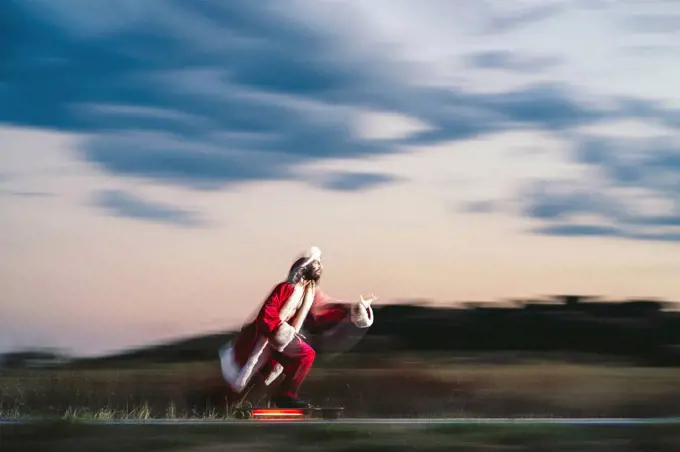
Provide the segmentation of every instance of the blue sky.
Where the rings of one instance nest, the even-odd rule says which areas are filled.
[[[321,2],[309,0],[245,1],[26,1],[10,0],[0,6],[0,26],[6,31],[0,63],[0,204],[5,216],[0,235],[7,256],[0,269],[4,303],[0,343],[8,347],[51,343],[87,354],[237,324],[253,310],[299,252],[316,243],[327,258],[327,291],[347,300],[372,290],[384,300],[414,297],[446,301],[584,292],[613,297],[637,296],[680,297],[680,150],[680,8],[672,2],[374,0]]]

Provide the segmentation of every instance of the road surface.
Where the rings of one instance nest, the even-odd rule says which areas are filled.
[[[565,425],[612,425],[617,426],[646,424],[650,425],[658,425],[669,424],[680,425],[680,418],[341,418],[333,420],[314,419],[296,420],[258,420],[182,419],[115,420],[78,420],[79,423],[99,425],[239,425],[280,424],[293,423],[298,425],[302,423],[315,425],[324,424],[375,425],[402,425],[406,426],[427,425],[478,425],[482,424],[493,425],[540,424]],[[37,419],[10,419],[4,418],[0,420],[0,424],[29,424],[37,421]]]

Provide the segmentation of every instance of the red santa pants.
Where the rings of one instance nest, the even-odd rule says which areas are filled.
[[[281,383],[275,396],[297,398],[298,391],[312,366],[316,354],[313,348],[297,336],[282,352],[274,352],[272,358],[284,366],[283,373],[284,379]]]

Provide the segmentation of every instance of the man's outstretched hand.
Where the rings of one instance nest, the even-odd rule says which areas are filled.
[[[353,324],[359,328],[369,328],[373,323],[373,317],[372,310],[370,305],[378,298],[371,294],[371,296],[367,299],[360,295],[360,300],[351,307],[351,320]]]
[[[367,309],[372,303],[378,299],[375,295],[371,294],[369,298],[368,299],[364,299],[363,295],[360,295],[360,302],[363,307]]]

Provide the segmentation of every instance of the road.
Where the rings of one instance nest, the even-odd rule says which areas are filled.
[[[539,418],[342,418],[334,420],[311,419],[303,420],[238,420],[200,419],[192,420],[160,419],[138,420],[84,420],[79,422],[84,424],[105,425],[246,425],[273,424],[306,424],[317,425],[321,424],[378,425],[402,425],[406,426],[427,425],[508,425],[527,424],[538,425],[542,424],[565,425],[609,425],[618,426],[646,424],[651,425],[660,425],[667,424],[680,425],[680,418]],[[0,425],[17,424],[30,424],[36,420],[24,419],[0,419]]]

